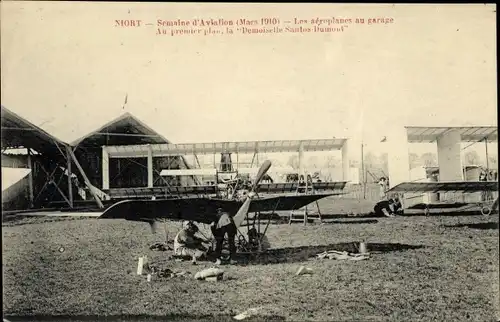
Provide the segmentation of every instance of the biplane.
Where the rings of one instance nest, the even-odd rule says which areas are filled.
[[[468,206],[479,206],[482,214],[488,216],[498,208],[498,197],[492,198],[492,192],[498,192],[498,182],[490,181],[458,181],[456,182],[404,182],[397,185],[387,191],[387,194],[396,194],[401,195],[400,200],[404,202],[404,195],[410,193],[410,194],[425,193],[459,193],[464,194],[479,193],[483,193],[484,199],[475,203],[465,202],[441,202],[443,201],[431,202],[433,201],[419,203],[407,208],[410,209],[420,209],[424,210],[425,215],[429,215],[431,209],[439,209],[462,208]]]
[[[399,195],[404,209],[421,209],[428,216],[431,209],[458,209],[462,210],[466,207],[475,207],[479,206],[483,215],[490,215],[498,206],[498,182],[492,177],[481,178],[477,171],[481,167],[464,166],[463,157],[464,149],[483,142],[486,154],[486,174],[491,173],[488,161],[488,144],[498,142],[497,126],[465,126],[433,127],[409,126],[392,138],[397,147],[389,150],[388,164],[390,188],[387,192],[388,197],[395,194]],[[438,165],[429,172],[427,168],[422,173],[418,168],[411,169],[420,171],[412,174],[409,165],[409,155],[404,152],[409,149],[409,143],[428,144],[436,144]],[[416,198],[424,197],[422,202],[415,203]],[[469,144],[464,148],[463,143]]]
[[[266,195],[270,190],[270,184],[264,184],[260,183],[265,176],[271,166],[271,162],[267,159],[259,169],[253,182],[249,187],[236,182],[236,193],[231,195],[195,197],[192,196],[151,200],[126,200],[118,202],[105,210],[99,219],[122,219],[149,223],[154,233],[155,224],[159,221],[164,219],[190,221],[206,224],[211,224],[217,220],[217,209],[220,208],[232,216],[235,224],[240,229],[245,220],[248,222],[246,236],[240,230],[237,243],[240,252],[251,252],[262,251],[262,243],[272,218],[276,211],[288,211],[297,210],[309,204],[330,196],[342,194],[342,192],[307,194],[286,194]],[[267,224],[261,233],[261,222],[260,213],[271,212],[267,219]],[[188,192],[197,186],[191,187],[179,187],[178,193]],[[273,192],[280,193],[279,188],[274,184]],[[342,188],[346,183],[342,181]],[[255,214],[251,218],[248,214]],[[263,192],[265,196],[258,195]],[[208,187],[198,187],[204,189]]]

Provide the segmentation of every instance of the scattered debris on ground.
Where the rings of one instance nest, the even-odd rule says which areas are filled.
[[[241,313],[234,316],[233,318],[236,320],[242,320],[250,317],[259,313],[259,311],[263,308],[259,308],[259,307],[257,308],[252,308],[245,311]]]
[[[217,268],[209,268],[198,272],[195,274],[194,278],[198,280],[217,281],[219,281],[223,279],[224,270]]]
[[[320,253],[316,255],[318,259],[324,259],[326,258],[330,259],[343,260],[356,260],[354,261],[369,259],[371,254],[367,253],[351,253],[344,251],[342,252],[333,250],[331,251],[326,251],[322,253]]]
[[[301,266],[296,273],[297,277],[299,275],[309,275],[313,273],[312,269],[311,268],[307,268],[303,266]]]
[[[156,243],[150,246],[150,250],[160,251],[164,251],[173,250],[173,248],[169,245],[166,243]]]
[[[191,274],[190,272],[186,271],[172,271],[171,269],[167,268],[162,269],[154,265],[148,265],[147,270],[151,276],[156,276],[162,278],[170,278],[186,276]]]

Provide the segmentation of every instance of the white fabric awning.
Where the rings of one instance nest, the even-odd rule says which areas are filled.
[[[434,142],[442,135],[451,130],[459,130],[463,142],[478,142],[485,139],[490,142],[497,142],[498,138],[497,133],[497,127],[493,126],[480,126],[458,127],[406,127],[407,131],[408,142],[413,143],[429,143]]]

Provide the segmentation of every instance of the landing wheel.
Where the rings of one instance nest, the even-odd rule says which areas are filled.
[[[487,206],[483,206],[482,208],[481,206],[481,212],[483,216],[488,216],[492,213],[492,209],[491,208]]]
[[[425,216],[429,216],[430,214],[430,210],[428,206],[427,205],[424,209],[424,214]]]

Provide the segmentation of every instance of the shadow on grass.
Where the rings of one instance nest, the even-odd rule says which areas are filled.
[[[334,220],[324,221],[323,224],[374,224],[378,223],[378,220],[374,219],[360,219],[356,220]]]
[[[333,250],[342,252],[357,253],[359,252],[359,243],[355,242],[351,242],[349,243],[341,243],[313,246],[290,247],[284,248],[270,249],[263,253],[258,255],[254,254],[238,254],[238,262],[244,265],[253,264],[274,264],[285,263],[304,262],[320,253]],[[411,245],[395,243],[367,243],[367,248],[370,253],[380,253],[397,252],[423,248],[427,246],[421,245]]]
[[[377,218],[381,218],[385,216],[379,216],[372,212],[369,213],[361,213],[356,215],[343,213],[322,213],[320,217],[324,220],[333,219],[337,220],[340,219],[358,219]],[[259,214],[262,221],[270,219],[272,223],[288,223],[289,219],[289,212],[282,212],[279,214],[263,213]]]
[[[354,215],[344,214],[336,214],[332,213],[328,214],[322,214],[321,217],[323,221],[328,220],[327,222],[334,220],[337,223],[352,223],[344,220],[346,219],[350,220],[357,219],[370,220],[374,221],[378,218],[388,218],[385,216],[376,214],[372,212]],[[430,217],[460,217],[479,216],[483,216],[479,210],[462,209],[455,209],[447,210],[447,208],[439,208],[437,209],[432,209],[430,213],[427,216]],[[271,216],[267,214],[261,214],[261,220],[264,221],[271,217],[271,224],[284,224],[289,222],[289,214],[284,214],[280,216],[275,214]],[[424,209],[415,208],[413,209],[405,209],[404,213],[396,216],[397,217],[421,217],[425,216]],[[498,211],[495,211],[489,216],[498,215]],[[313,219],[309,219],[308,223],[314,223]],[[297,222],[294,224],[301,224],[301,222]],[[374,222],[365,222],[368,223],[376,223]]]
[[[478,216],[483,216],[479,210],[461,210],[445,211],[433,212],[432,209],[428,216],[429,217],[441,217],[439,216],[448,217],[457,217]],[[426,216],[422,210],[422,212],[418,211],[410,213],[406,212],[401,216],[404,217],[409,217]],[[499,212],[494,212],[489,216],[497,215],[498,213]]]
[[[498,222],[487,222],[485,223],[472,223],[466,224],[446,225],[442,225],[443,227],[448,228],[466,228],[484,230],[490,230],[499,229],[499,225]]]
[[[75,217],[57,217],[34,215],[20,215],[18,216],[6,216],[2,217],[2,226],[8,227],[35,224],[47,223],[65,221],[70,221],[90,219],[96,217],[73,216]]]
[[[149,315],[110,315],[106,316],[92,315],[58,315],[54,316],[46,315],[18,316],[5,317],[3,318],[9,321],[55,321],[53,322],[64,321],[84,322],[91,321],[215,321],[234,321],[233,317],[229,315],[194,315],[172,314],[163,316]],[[284,321],[286,318],[279,316],[255,315],[245,319],[245,321]]]

